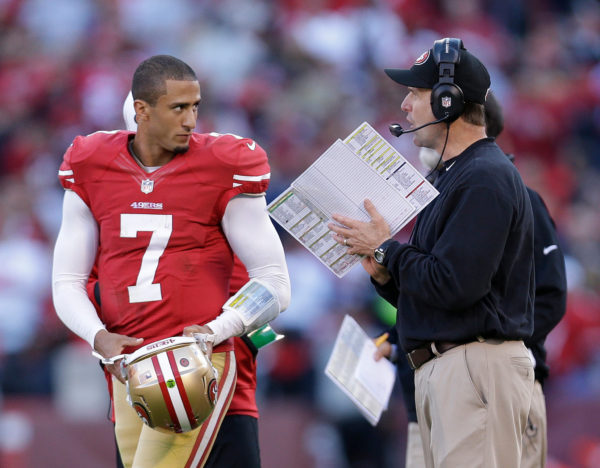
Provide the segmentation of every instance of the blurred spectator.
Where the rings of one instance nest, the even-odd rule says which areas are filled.
[[[50,356],[42,345],[51,334],[44,335],[44,327],[47,314],[49,296],[50,254],[46,239],[40,239],[39,227],[33,214],[31,194],[20,178],[3,178],[3,184],[0,188],[0,259],[0,348],[0,390],[6,394],[34,393],[43,394],[51,394]]]

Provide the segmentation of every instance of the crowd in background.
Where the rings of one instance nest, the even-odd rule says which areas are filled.
[[[526,183],[542,195],[555,221],[566,258],[569,293],[566,317],[548,339],[550,374],[548,397],[600,400],[600,58],[600,7],[597,1],[530,0],[251,0],[0,0],[0,382],[4,396],[33,394],[52,395],[55,391],[56,353],[76,340],[55,317],[51,301],[50,279],[52,248],[60,223],[62,192],[56,174],[64,152],[76,135],[123,127],[121,110],[135,66],[152,54],[168,53],[187,61],[196,71],[203,87],[197,131],[241,134],[255,139],[268,152],[272,171],[268,202],[281,192],[335,140],[346,136],[363,121],[368,121],[410,161],[422,171],[411,136],[392,139],[386,128],[391,121],[403,122],[401,89],[382,72],[385,67],[406,68],[439,37],[460,37],[468,49],[483,60],[491,74],[493,90],[503,105],[506,125],[498,144],[513,155]],[[394,311],[377,299],[365,273],[358,267],[340,281],[287,233],[282,232],[292,284],[292,306],[273,324],[287,339],[264,350],[259,360],[259,395],[262,409],[273,399],[300,401],[322,417],[304,442],[315,454],[315,466],[385,466],[386,446],[393,445],[394,427],[385,426],[359,446],[346,441],[367,433],[349,402],[322,375],[343,315],[352,314],[374,336],[394,321]],[[571,453],[572,463],[588,464],[581,452]],[[599,433],[590,438],[600,447]]]

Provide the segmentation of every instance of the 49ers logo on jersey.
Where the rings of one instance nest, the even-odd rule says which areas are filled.
[[[216,404],[218,393],[217,383],[216,379],[212,379],[209,383],[207,389],[207,394],[210,401],[212,401],[213,405],[217,405]]]
[[[130,204],[130,207],[136,209],[147,209],[162,210],[163,208],[163,203],[149,202],[134,202]]]

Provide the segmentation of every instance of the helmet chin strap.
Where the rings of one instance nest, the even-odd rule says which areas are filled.
[[[120,354],[109,358],[104,357],[94,350],[93,349],[92,354],[93,356],[100,360],[102,364],[108,365],[112,365],[116,363],[116,361],[118,361],[126,357],[128,355],[124,354]]]
[[[214,334],[202,333],[195,333],[194,332],[193,337],[196,341],[204,353],[207,353],[208,351],[207,343],[211,343],[211,345],[214,345],[215,340],[215,336]]]

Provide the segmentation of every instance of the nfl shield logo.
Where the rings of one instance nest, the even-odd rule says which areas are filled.
[[[154,181],[149,179],[148,179],[141,181],[141,191],[146,194],[152,193],[153,189]]]
[[[441,101],[442,107],[447,108],[451,106],[452,104],[452,98],[450,97],[442,97]]]

